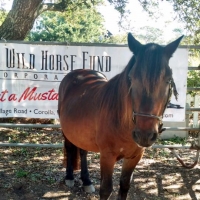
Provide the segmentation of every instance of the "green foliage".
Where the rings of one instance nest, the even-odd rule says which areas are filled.
[[[187,87],[200,87],[200,71],[194,70],[190,71],[188,71],[187,80]],[[188,93],[192,95],[193,96],[197,94],[198,93],[200,92],[194,91],[189,91]]]
[[[199,31],[199,27],[196,27],[196,22],[199,22],[200,18],[199,0],[192,0],[188,1],[182,0],[170,0],[171,4],[172,3],[174,10],[178,15],[180,19],[181,20],[185,22],[186,22],[187,26],[186,26],[188,30],[194,31],[198,29]]]
[[[126,12],[127,12],[126,7],[127,0],[119,0],[121,1],[117,0],[119,1],[113,0],[108,0],[109,3],[114,5],[114,8],[118,11],[120,11],[118,12],[122,15],[120,16],[124,16]]]
[[[112,35],[108,37],[103,37],[101,40],[102,43],[106,43],[117,44],[127,44],[127,34],[120,34],[116,35]]]
[[[136,34],[137,39],[140,39],[138,40],[145,44],[146,43],[154,42],[156,43],[163,44],[164,39],[162,38],[163,30],[160,30],[160,29],[148,26],[146,26],[142,28],[138,31],[139,33],[140,34]]]
[[[158,44],[163,44],[164,40],[162,36],[163,31],[157,28],[152,27],[148,26],[145,26],[136,31],[134,31],[134,37],[138,39],[141,43],[145,44],[151,42],[160,43]],[[127,35],[125,32],[124,34],[120,34],[111,36],[111,37],[106,38],[101,42],[108,43],[112,43],[127,44]]]
[[[187,87],[200,87],[200,71],[198,70],[190,70],[192,71],[188,71],[187,76]],[[200,53],[200,49],[189,49],[188,66],[197,67],[199,67],[200,65],[200,61],[199,57]],[[182,42],[183,45],[191,45],[195,43],[193,38],[189,36],[185,36]],[[188,93],[192,95],[193,96],[200,92],[196,91],[189,91]]]
[[[33,41],[48,41],[71,42],[99,42],[100,36],[104,35],[105,31],[103,24],[103,20],[102,16],[98,13],[94,7],[89,9],[83,5],[74,9],[70,8],[64,13],[56,12],[46,12],[41,15],[37,22],[36,30],[32,30],[28,36],[26,40]]]
[[[192,70],[194,71],[189,71],[188,74],[188,87],[200,87],[200,72],[198,71]]]
[[[1,26],[7,15],[7,13],[4,9],[0,9],[0,26]]]
[[[177,136],[173,136],[175,137],[169,139],[161,140],[157,143],[159,143],[163,145],[171,145],[178,144],[185,145],[187,143],[187,139],[186,138],[182,138]]]
[[[188,1],[184,0],[167,0],[172,5],[177,17],[179,18],[179,20],[183,22],[185,27],[185,31],[187,31],[187,35],[190,36],[190,44],[200,44],[200,11],[199,0],[192,0]],[[158,12],[158,5],[163,3],[163,1],[157,0],[148,0],[150,1],[143,0],[139,0],[144,9],[148,12],[150,16],[156,16],[156,15]]]

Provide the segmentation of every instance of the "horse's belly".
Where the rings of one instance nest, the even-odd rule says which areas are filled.
[[[61,125],[63,133],[68,140],[76,146],[82,149],[95,152],[99,152],[99,149],[96,143],[96,139],[95,128],[91,125],[89,126],[84,123],[75,123],[67,121],[69,122],[65,123],[67,122],[63,123],[61,121]]]

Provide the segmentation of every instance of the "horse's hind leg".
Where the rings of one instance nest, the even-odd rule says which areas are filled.
[[[66,139],[65,138],[64,147],[66,151],[67,156],[66,160],[67,159],[66,171],[65,184],[69,187],[73,187],[74,185],[74,178],[73,171],[74,169],[73,164],[74,154],[76,154],[76,150],[77,150],[76,146],[75,146]]]
[[[89,177],[89,175],[87,163],[87,151],[80,149],[81,165],[81,179],[83,183],[83,187],[85,191],[86,192],[90,193],[95,192],[95,190],[94,186],[93,186],[91,181]]]

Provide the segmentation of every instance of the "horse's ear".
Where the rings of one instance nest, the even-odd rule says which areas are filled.
[[[176,50],[180,42],[184,36],[183,34],[181,37],[180,37],[176,40],[172,42],[166,46],[164,48],[165,54],[166,54],[168,58],[170,58]]]
[[[131,33],[128,33],[128,43],[129,49],[135,54],[133,55],[137,55],[139,51],[142,46],[142,44],[133,37]]]

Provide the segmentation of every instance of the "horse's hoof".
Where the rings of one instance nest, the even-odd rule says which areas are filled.
[[[90,193],[96,192],[95,191],[95,189],[93,185],[92,184],[88,186],[83,186],[85,192]]]
[[[71,188],[72,187],[74,186],[74,180],[65,180],[65,185]]]

